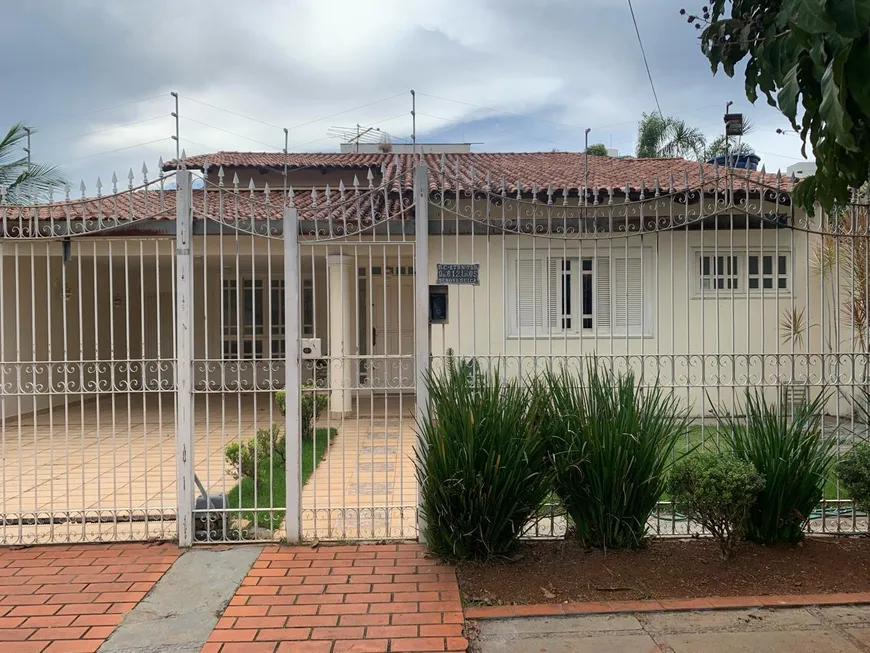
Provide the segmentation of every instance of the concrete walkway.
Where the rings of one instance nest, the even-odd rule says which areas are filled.
[[[475,644],[479,653],[796,653],[849,653],[870,652],[870,606],[832,606],[798,609],[767,609],[594,615],[556,618],[525,618],[479,621],[479,636]]]

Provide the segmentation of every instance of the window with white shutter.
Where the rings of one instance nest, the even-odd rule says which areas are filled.
[[[547,282],[545,260],[541,258],[531,258],[531,254],[526,254],[527,258],[519,257],[515,262],[514,268],[515,276],[515,301],[514,318],[518,333],[522,335],[532,335],[545,332],[546,328],[545,320],[547,295],[546,290]]]
[[[642,258],[639,249],[637,256],[618,254],[593,257],[547,257],[545,252],[520,251],[508,252],[508,276],[506,304],[509,336],[537,336],[590,333],[640,336],[650,332],[648,305],[652,297],[649,273],[645,275],[644,267],[652,261],[651,253]]]
[[[612,260],[614,287],[613,299],[614,309],[614,323],[616,331],[623,332],[627,330],[629,334],[639,334],[643,332],[644,322],[643,274],[641,257],[635,258],[616,258]]]

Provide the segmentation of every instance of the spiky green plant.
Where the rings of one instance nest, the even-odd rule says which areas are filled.
[[[429,391],[430,409],[419,425],[421,440],[415,462],[417,478],[421,489],[421,512],[427,545],[438,556],[454,560],[485,559],[510,553],[528,522],[550,492],[552,483],[544,442],[539,431],[540,420],[530,391],[515,381],[502,379],[498,372],[477,371],[470,376],[466,367],[449,357],[443,371],[427,373],[426,381]]]
[[[739,418],[714,411],[722,435],[732,453],[739,459],[752,464],[765,481],[765,485],[750,513],[746,531],[748,539],[765,544],[798,542],[802,537],[804,525],[821,498],[836,455],[836,438],[822,433],[821,422],[828,393],[822,392],[812,401],[786,406],[771,405],[760,391],[747,389],[744,404],[744,417]]]
[[[677,441],[685,435],[688,425],[688,411],[680,407],[675,396],[656,386],[641,386],[632,374],[615,375],[603,369],[594,360],[587,363],[584,379],[566,372],[546,375],[542,387],[546,414],[544,426],[553,463],[557,491],[573,524],[574,532],[584,545],[605,548],[626,548],[639,546],[646,534],[648,519],[666,488],[666,474],[674,459],[673,452]]]

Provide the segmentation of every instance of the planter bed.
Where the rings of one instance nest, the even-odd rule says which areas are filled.
[[[716,543],[706,538],[650,540],[644,548],[631,551],[611,551],[585,550],[572,540],[558,541],[523,542],[511,560],[495,560],[488,563],[461,563],[456,568],[463,601],[465,606],[492,606],[522,604],[663,600],[707,597],[809,595],[870,592],[870,537],[809,536],[801,545],[787,547],[768,547],[746,543],[739,545],[732,560],[726,564],[721,561]]]

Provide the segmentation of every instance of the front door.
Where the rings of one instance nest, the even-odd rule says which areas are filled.
[[[371,373],[371,387],[376,388],[412,390],[415,386],[414,345],[414,278],[411,269],[393,266],[384,268],[385,275],[374,276],[370,285],[372,294],[370,303],[371,311],[370,319],[372,344]]]

